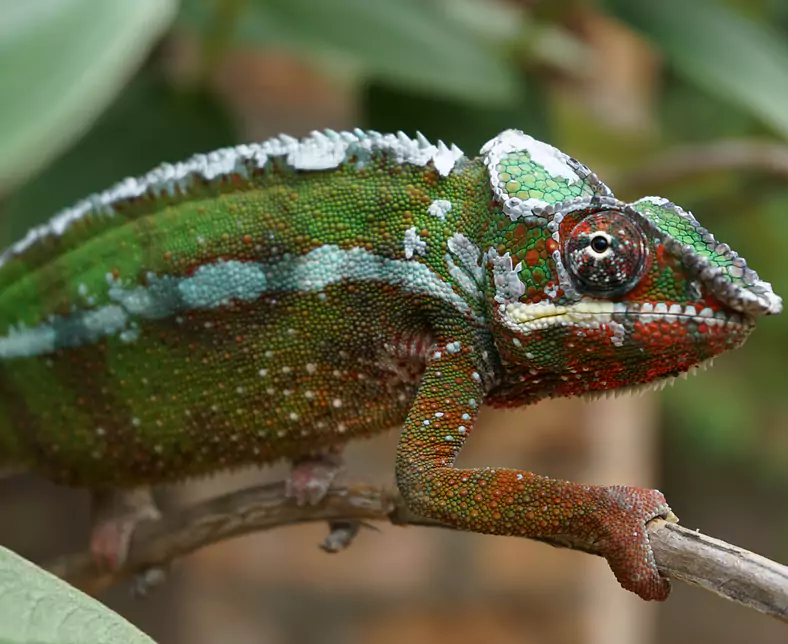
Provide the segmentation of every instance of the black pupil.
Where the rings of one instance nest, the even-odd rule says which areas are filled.
[[[594,237],[591,241],[591,246],[594,251],[598,253],[602,253],[608,249],[609,245],[608,241],[603,235],[599,235]]]

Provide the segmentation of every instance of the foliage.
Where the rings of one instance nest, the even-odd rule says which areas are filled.
[[[152,640],[115,613],[96,600],[78,591],[65,582],[44,571],[7,549],[0,547],[0,644],[82,644],[99,641],[103,644],[154,644]]]
[[[0,191],[6,191],[50,161],[87,129],[127,81],[171,22],[176,10],[176,0],[49,0],[37,3],[0,0],[0,92],[4,99],[0,103]]]

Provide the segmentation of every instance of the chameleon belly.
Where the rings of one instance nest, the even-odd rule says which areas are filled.
[[[417,347],[411,354],[393,342],[386,329],[403,329],[405,338],[429,338],[419,316],[386,315],[381,300],[391,295],[392,286],[378,283],[340,283],[318,294],[270,293],[252,303],[238,303],[218,317],[213,312],[197,311],[154,322],[140,322],[137,341],[129,342],[113,336],[90,345],[58,350],[42,358],[18,359],[2,368],[3,423],[14,428],[16,451],[31,458],[52,477],[69,483],[130,485],[168,480],[299,455],[402,424],[426,360],[427,343],[404,341]]]

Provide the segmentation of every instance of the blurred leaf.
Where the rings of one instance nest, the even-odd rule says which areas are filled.
[[[236,6],[235,27],[240,39],[251,43],[285,48],[311,57],[322,64],[333,56],[358,67],[364,74],[417,89],[477,103],[494,104],[511,103],[517,96],[517,76],[505,58],[505,50],[497,40],[483,38],[491,29],[487,23],[474,30],[467,23],[467,11],[487,5],[486,20],[510,20],[511,13],[493,11],[489,3],[481,0],[462,0],[460,15],[450,3],[420,0],[249,0]],[[205,0],[186,0],[183,14],[188,23],[209,32],[225,16],[228,9],[223,5],[211,11]]]
[[[708,91],[739,105],[758,117],[785,136],[788,136],[788,47],[785,40],[768,26],[751,21],[720,3],[712,3],[707,0],[666,0],[639,2],[628,0],[606,0],[606,4],[615,15],[631,24],[652,40],[677,69]]]
[[[212,150],[235,142],[234,130],[225,112],[212,97],[197,93],[175,91],[160,79],[154,69],[149,67],[144,70],[124,91],[87,134],[76,145],[38,176],[23,186],[8,198],[3,207],[3,225],[0,237],[3,246],[24,234],[27,228],[54,215],[56,211],[94,192],[105,189],[127,176],[139,175],[166,161],[180,161],[194,153]]]
[[[49,161],[84,131],[122,87],[173,19],[177,4],[176,0],[0,0],[0,141],[0,192],[4,192]]]
[[[405,90],[382,81],[365,84],[361,97],[362,110],[365,117],[364,126],[378,131],[389,132],[404,131],[413,137],[418,130],[431,140],[440,140],[456,144],[463,149],[468,156],[476,156],[482,144],[507,128],[521,128],[535,136],[547,138],[544,101],[523,91],[523,98],[513,106],[485,107],[423,92]]]
[[[84,644],[93,642],[105,644],[154,644],[152,640],[121,617],[96,600],[80,592],[68,584],[7,549],[0,547],[0,644]]]

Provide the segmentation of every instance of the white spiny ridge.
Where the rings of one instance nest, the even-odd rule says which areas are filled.
[[[52,236],[60,236],[75,222],[87,216],[111,216],[115,214],[115,205],[145,196],[155,198],[163,194],[170,196],[188,193],[196,181],[215,181],[228,176],[239,175],[248,179],[255,171],[265,168],[270,158],[285,157],[285,162],[295,170],[322,170],[334,168],[354,156],[362,167],[374,153],[390,154],[394,162],[422,166],[432,163],[441,175],[448,176],[465,155],[457,145],[448,146],[440,140],[434,145],[419,132],[414,140],[402,132],[393,135],[357,129],[352,132],[316,131],[300,140],[286,135],[275,137],[261,143],[240,145],[221,149],[205,154],[197,154],[183,162],[162,164],[141,177],[124,179],[108,190],[92,195],[55,215],[49,222],[31,229],[24,238],[0,254],[0,267],[13,256],[22,254],[39,240]]]

